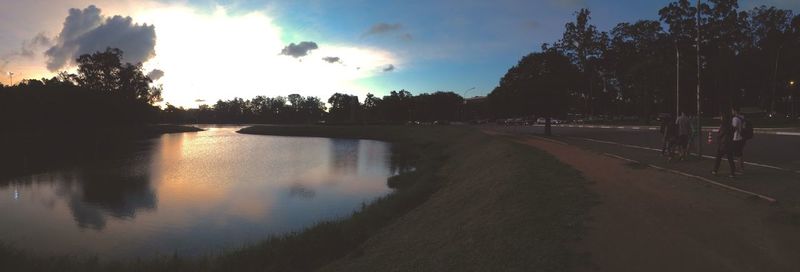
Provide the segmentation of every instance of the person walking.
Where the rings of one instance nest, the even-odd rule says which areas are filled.
[[[733,135],[732,144],[733,150],[732,150],[734,158],[739,158],[739,173],[743,173],[744,169],[744,161],[743,150],[747,140],[743,135],[743,130],[746,125],[746,121],[744,117],[741,113],[739,108],[734,107],[732,110],[733,118],[732,116],[731,124],[733,128]]]
[[[669,145],[671,139],[670,138],[669,130],[670,126],[674,123],[672,118],[670,114],[666,113],[668,114],[663,114],[660,118],[661,123],[660,126],[660,132],[663,136],[662,137],[662,156],[667,156],[668,153],[667,153]]]
[[[688,151],[689,138],[692,132],[691,121],[685,112],[681,112],[675,123],[678,129],[677,144],[679,148],[679,156],[682,161],[684,159]]]
[[[735,177],[736,169],[733,156],[733,144],[734,130],[733,128],[730,114],[724,113],[722,117],[722,121],[718,131],[717,141],[718,147],[713,171],[712,172],[713,175],[717,175],[720,165],[722,157],[725,156],[728,162],[730,169],[730,177]]]

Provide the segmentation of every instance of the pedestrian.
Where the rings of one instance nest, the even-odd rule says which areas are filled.
[[[730,114],[724,113],[722,117],[722,121],[718,131],[717,142],[717,152],[715,160],[714,168],[712,172],[713,175],[717,175],[720,165],[722,157],[725,156],[728,162],[730,169],[730,177],[735,177],[736,169],[733,156],[734,146],[733,147],[734,128],[733,128]]]
[[[660,116],[660,120],[661,122],[660,127],[660,131],[659,131],[662,135],[662,156],[667,156],[667,153],[670,139],[667,137],[669,137],[668,130],[669,126],[673,123],[671,116],[669,113],[667,113]]]
[[[733,128],[733,154],[734,158],[738,158],[739,162],[739,173],[743,175],[744,167],[744,161],[743,150],[747,139],[743,135],[743,130],[746,125],[746,121],[739,108],[735,107],[731,110],[733,115],[732,117],[731,124]]]
[[[684,159],[688,151],[689,138],[692,132],[691,121],[685,112],[681,112],[680,115],[675,122],[677,126],[678,130],[677,143],[679,150],[679,155],[681,160]]]
[[[673,161],[675,154],[675,152],[680,150],[679,146],[678,135],[678,128],[675,122],[675,118],[670,117],[669,121],[666,125],[665,130],[665,134],[666,150],[668,158],[668,161]]]

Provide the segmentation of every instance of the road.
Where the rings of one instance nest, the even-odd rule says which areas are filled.
[[[741,190],[756,195],[763,195],[789,206],[791,210],[800,211],[800,149],[800,136],[794,136],[763,134],[757,134],[747,144],[745,151],[746,160],[750,163],[745,167],[745,174],[734,178],[727,177],[729,169],[726,162],[721,163],[720,176],[712,176],[713,161],[709,155],[716,155],[716,145],[706,145],[707,131],[703,135],[703,152],[707,157],[701,160],[695,157],[685,161],[669,162],[660,155],[661,143],[661,136],[658,131],[641,128],[637,130],[609,128],[582,128],[554,127],[552,139],[603,154],[610,155],[609,160],[616,156],[640,163],[645,166],[650,166],[675,171],[697,177],[696,180],[727,191]],[[490,126],[486,128],[514,135],[541,135],[544,127],[528,126]]]
[[[788,135],[764,134],[755,134],[754,140],[748,141],[745,150],[746,161],[760,164],[773,166],[793,171],[800,171],[800,136]],[[573,140],[582,138],[603,141],[607,141],[656,149],[661,149],[662,137],[657,130],[650,130],[643,126],[639,130],[627,129],[620,129],[610,126],[606,128],[585,128],[553,127],[553,134],[560,138],[572,138]],[[543,127],[533,126],[508,126],[506,130],[522,133],[528,133],[539,134],[543,133]],[[702,136],[704,154],[714,156],[716,151],[716,143],[706,144],[708,132],[704,132]]]

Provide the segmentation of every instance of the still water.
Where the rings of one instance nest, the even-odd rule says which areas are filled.
[[[171,254],[194,255],[219,252],[222,248],[234,248],[260,240],[270,235],[300,230],[317,222],[347,216],[363,204],[390,192],[385,180],[391,175],[389,144],[377,141],[363,140],[246,135],[234,133],[239,127],[208,127],[206,131],[195,133],[167,134],[140,144],[145,147],[113,158],[8,180],[0,181],[0,242],[16,248],[42,255],[72,255],[119,259]]]

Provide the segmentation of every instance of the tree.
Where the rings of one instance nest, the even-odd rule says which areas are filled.
[[[669,75],[673,71],[671,63],[666,58],[671,57],[671,46],[658,21],[643,20],[635,23],[620,23],[612,31],[612,38],[610,50],[605,57],[615,72],[617,86],[621,96],[627,98],[627,106],[639,107],[627,113],[635,112],[647,122],[657,105],[663,105],[666,99],[673,92],[666,92],[667,88],[672,86],[664,75]]]
[[[337,122],[350,122],[350,123],[358,121],[357,117],[360,109],[360,104],[357,96],[339,93],[334,93],[328,100],[328,102],[331,106],[329,114],[331,120]]]
[[[550,118],[566,114],[569,103],[569,93],[578,86],[573,79],[580,76],[580,71],[563,52],[555,49],[550,49],[543,52],[529,54],[521,59],[517,65],[513,67],[504,76],[499,85],[489,95],[490,103],[496,106],[514,106],[508,112],[524,115],[535,114],[547,118],[545,131],[546,135],[551,135],[550,124]]]
[[[151,88],[149,84],[153,81],[143,73],[141,64],[132,64],[128,63],[122,64],[123,52],[115,48],[109,48],[102,52],[96,52],[92,54],[86,54],[82,55],[77,59],[78,67],[78,74],[75,76],[63,74],[58,74],[63,82],[72,82],[73,80],[80,86],[91,90],[118,95],[129,101],[138,101],[150,104],[160,101],[161,89],[158,87]]]
[[[584,76],[576,78],[583,83],[577,95],[583,103],[583,111],[593,116],[594,110],[594,86],[596,83],[597,74],[596,65],[602,53],[603,43],[605,34],[598,31],[595,26],[590,24],[591,16],[591,12],[587,9],[581,9],[575,13],[576,18],[574,22],[570,22],[566,24],[562,39],[556,43],[556,48],[564,52],[578,68]]]

